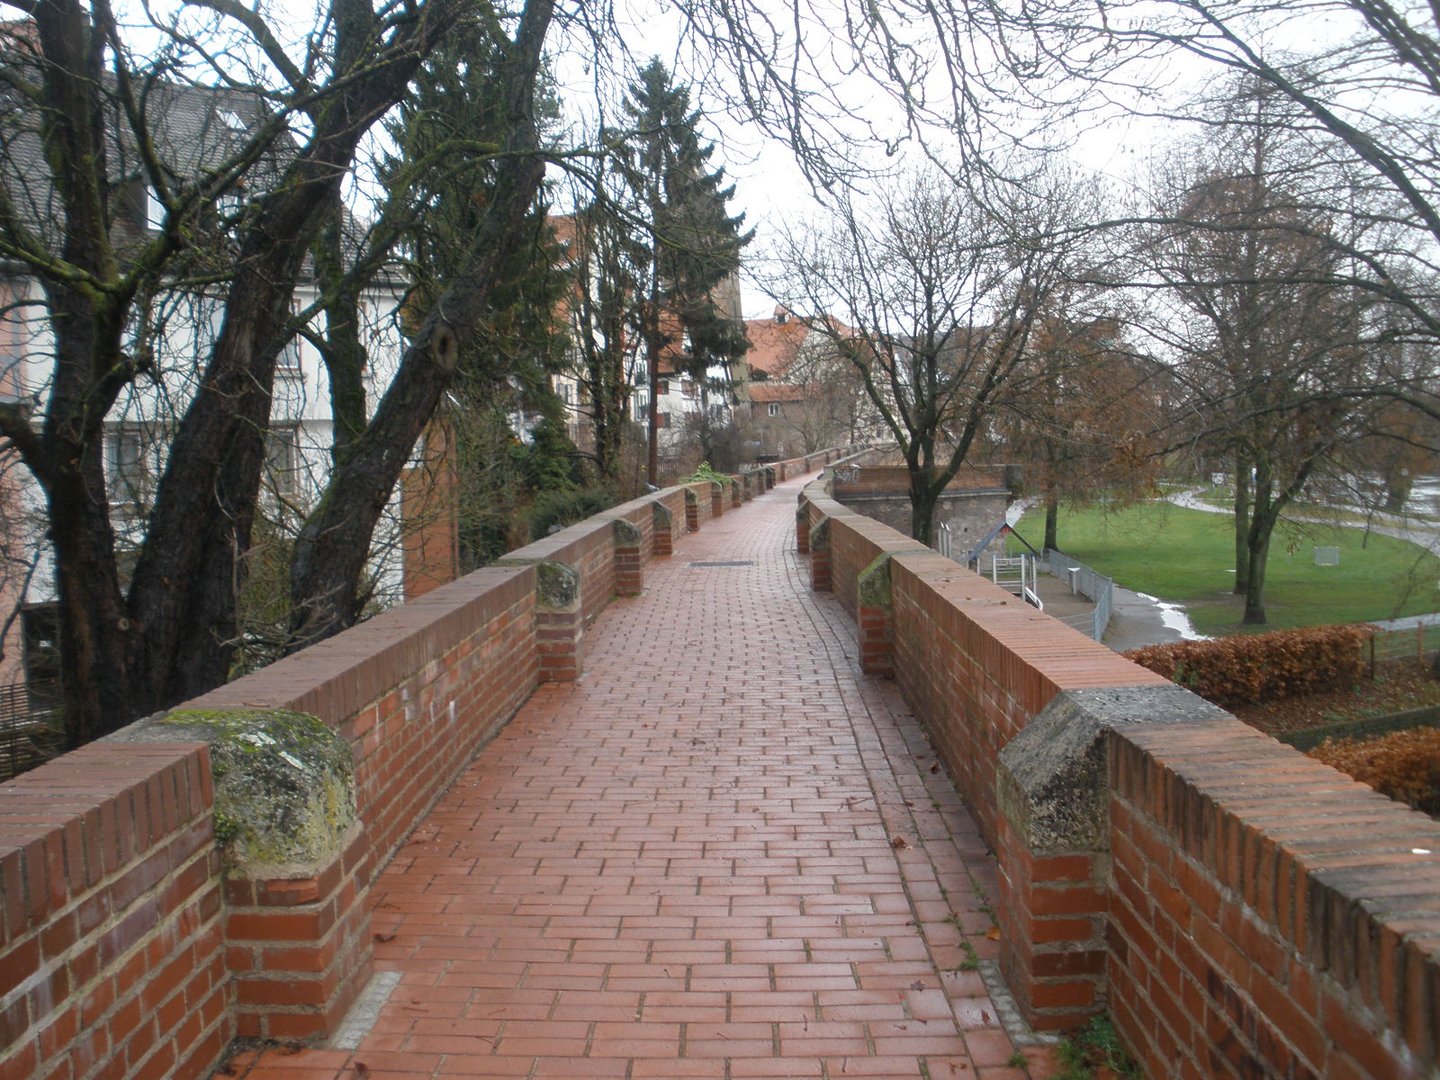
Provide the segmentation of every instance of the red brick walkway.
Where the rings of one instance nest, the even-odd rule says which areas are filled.
[[[1048,1054],[1017,1055],[973,964],[995,953],[985,898],[996,896],[995,869],[971,820],[892,685],[863,678],[856,665],[853,625],[832,597],[810,594],[805,558],[795,554],[793,482],[681,539],[673,558],[649,563],[643,597],[613,602],[589,632],[581,681],[543,686],[417,829],[374,887],[377,967],[402,975],[359,1050],[241,1055],[230,1068],[255,1080],[299,1080],[300,1076],[648,1078],[841,1077],[1016,1078],[1049,1074]]]

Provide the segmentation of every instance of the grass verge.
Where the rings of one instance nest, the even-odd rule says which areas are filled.
[[[1266,582],[1267,627],[1241,627],[1242,599],[1233,593],[1234,547],[1232,519],[1228,515],[1183,509],[1164,502],[1150,502],[1122,509],[1062,510],[1057,528],[1061,549],[1125,587],[1184,605],[1197,631],[1212,636],[1242,631],[1365,621],[1440,610],[1440,561],[1414,544],[1349,528],[1283,522],[1273,537]],[[1043,517],[1032,511],[1017,526],[1019,533],[1036,546],[1043,535]],[[1332,545],[1341,549],[1339,566],[1316,566],[1313,548]]]

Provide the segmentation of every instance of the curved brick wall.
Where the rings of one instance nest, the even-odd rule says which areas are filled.
[[[1436,1077],[1440,1006],[1440,825],[1249,728],[1222,711],[1152,675],[904,536],[842,507],[818,481],[804,489],[797,514],[797,544],[811,553],[813,585],[832,590],[856,619],[863,667],[895,678],[972,807],[1000,862],[1003,972],[1029,1020],[1039,1028],[1065,1028],[1106,1007],[1150,1077]]]

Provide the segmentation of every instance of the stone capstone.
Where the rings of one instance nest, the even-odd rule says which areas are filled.
[[[548,608],[559,610],[571,608],[579,602],[581,590],[580,574],[573,568],[565,564],[550,562],[541,562],[536,565],[538,598],[541,605]]]
[[[266,876],[276,876],[276,868],[291,866],[310,867],[334,858],[342,849],[345,835],[357,819],[352,750],[340,735],[315,716],[283,709],[180,709],[131,726],[117,735],[128,741],[200,741],[208,743],[214,784],[215,831],[228,868],[253,874],[262,866]]]
[[[1034,854],[1103,850],[1107,844],[1107,772],[1105,732],[1125,724],[1212,722],[1230,716],[1225,711],[1178,686],[1144,686],[1063,691],[1001,751],[997,767],[997,797],[1000,811]]]
[[[627,519],[619,518],[613,521],[613,534],[616,545],[622,547],[638,547],[642,541],[642,535],[640,529]]]
[[[502,558],[491,564],[497,566],[534,566],[536,573],[537,604],[541,607],[552,610],[568,610],[578,605],[581,593],[581,579],[578,571],[566,564],[538,559]]]

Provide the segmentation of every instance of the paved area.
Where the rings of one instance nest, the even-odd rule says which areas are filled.
[[[357,1049],[243,1054],[230,1071],[257,1080],[349,1077],[916,1078],[1041,1079],[1054,1071],[1051,1051],[1012,1045],[975,964],[996,954],[987,902],[997,894],[995,868],[969,816],[893,686],[859,675],[852,623],[831,597],[810,594],[805,560],[793,551],[794,480],[681,540],[673,558],[649,563],[644,596],[614,602],[590,630],[581,681],[543,687],[435,808],[375,883],[377,966],[399,980]]]

